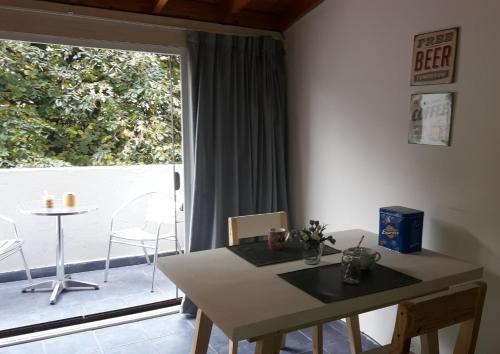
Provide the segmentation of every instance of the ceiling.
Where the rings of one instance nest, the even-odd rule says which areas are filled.
[[[296,21],[324,0],[41,0],[44,1],[92,7],[116,10],[160,16],[180,18],[222,24],[234,25],[253,28],[278,31],[283,32]]]

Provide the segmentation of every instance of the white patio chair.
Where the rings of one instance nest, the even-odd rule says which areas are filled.
[[[31,273],[29,268],[22,248],[23,240],[19,238],[17,227],[13,220],[5,216],[0,215],[0,220],[8,224],[12,227],[13,233],[14,238],[6,239],[0,239],[0,261],[5,259],[18,252],[20,253],[22,258],[27,278],[30,284],[32,284],[32,280]]]
[[[151,264],[148,249],[153,250],[154,254],[151,292],[154,292],[154,285],[158,254],[159,240],[174,240],[177,254],[181,248],[177,237],[175,200],[173,194],[161,192],[149,192],[133,199],[125,203],[112,214],[111,220],[110,235],[105,269],[104,282],[107,282],[110,262],[111,245],[114,243],[138,247],[142,248],[148,265]],[[117,225],[119,221],[124,222],[129,225],[123,226]],[[128,216],[122,216],[128,212]]]

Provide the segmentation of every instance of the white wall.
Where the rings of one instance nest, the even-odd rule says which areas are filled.
[[[111,214],[123,203],[139,195],[149,191],[173,192],[173,165],[150,165],[143,166],[109,167],[85,167],[30,169],[0,169],[0,213],[15,219],[19,229],[20,236],[25,242],[24,250],[30,267],[35,268],[46,266],[54,266],[56,245],[55,218],[20,214],[18,206],[41,202],[41,196],[45,189],[58,198],[66,191],[76,192],[79,205],[95,205],[99,210],[83,215],[63,217],[65,236],[65,252],[66,264],[106,258]],[[142,249],[118,245],[113,248],[112,257],[136,255],[142,254]],[[15,255],[0,263],[0,272],[21,269],[22,265],[19,257]],[[0,224],[0,238],[9,238],[5,225]],[[183,190],[177,193],[179,207],[183,201]],[[172,249],[172,244],[162,243],[162,250]],[[182,165],[176,165],[176,171],[183,175]],[[178,229],[183,238],[183,224]]]
[[[352,0],[327,0],[286,32],[289,80],[291,197],[292,219],[296,225],[313,216],[329,224],[333,230],[361,227],[377,233],[379,206],[402,205],[425,210],[424,246],[484,266],[489,287],[477,351],[481,354],[496,354],[500,349],[497,320],[500,315],[500,207],[500,171],[498,142],[500,102],[500,45],[498,41],[500,2],[493,0],[468,1],[464,0],[380,0],[374,1]],[[461,26],[457,82],[450,85],[415,87],[409,85],[413,35],[420,33],[454,26]],[[457,91],[451,148],[407,144],[410,93],[433,91]],[[362,329],[382,342],[389,342],[395,315],[391,309],[362,316]],[[447,332],[442,341],[444,352],[449,352],[452,336]]]

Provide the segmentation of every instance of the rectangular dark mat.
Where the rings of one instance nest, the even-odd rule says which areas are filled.
[[[342,282],[341,269],[341,264],[333,264],[324,266],[309,268],[297,271],[279,274],[280,277],[310,295],[325,303],[343,300],[371,294],[414,284],[421,282],[420,280],[389,268],[378,264],[373,265],[370,269],[361,272],[360,284],[354,285],[347,284]]]
[[[284,249],[280,251],[273,251],[268,248],[267,241],[261,241],[257,242],[251,242],[233,246],[227,246],[227,248],[242,258],[258,267],[282,263],[292,261],[303,259],[302,250],[302,245],[298,242],[287,242]],[[326,245],[324,247],[323,255],[329,255],[342,252],[341,251]]]

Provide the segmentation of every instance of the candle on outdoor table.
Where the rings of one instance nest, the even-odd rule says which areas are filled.
[[[75,193],[69,192],[67,192],[63,194],[63,205],[66,207],[75,207],[76,205],[76,197]]]
[[[54,197],[53,195],[45,194],[43,197],[43,204],[45,208],[53,208],[54,206]]]

